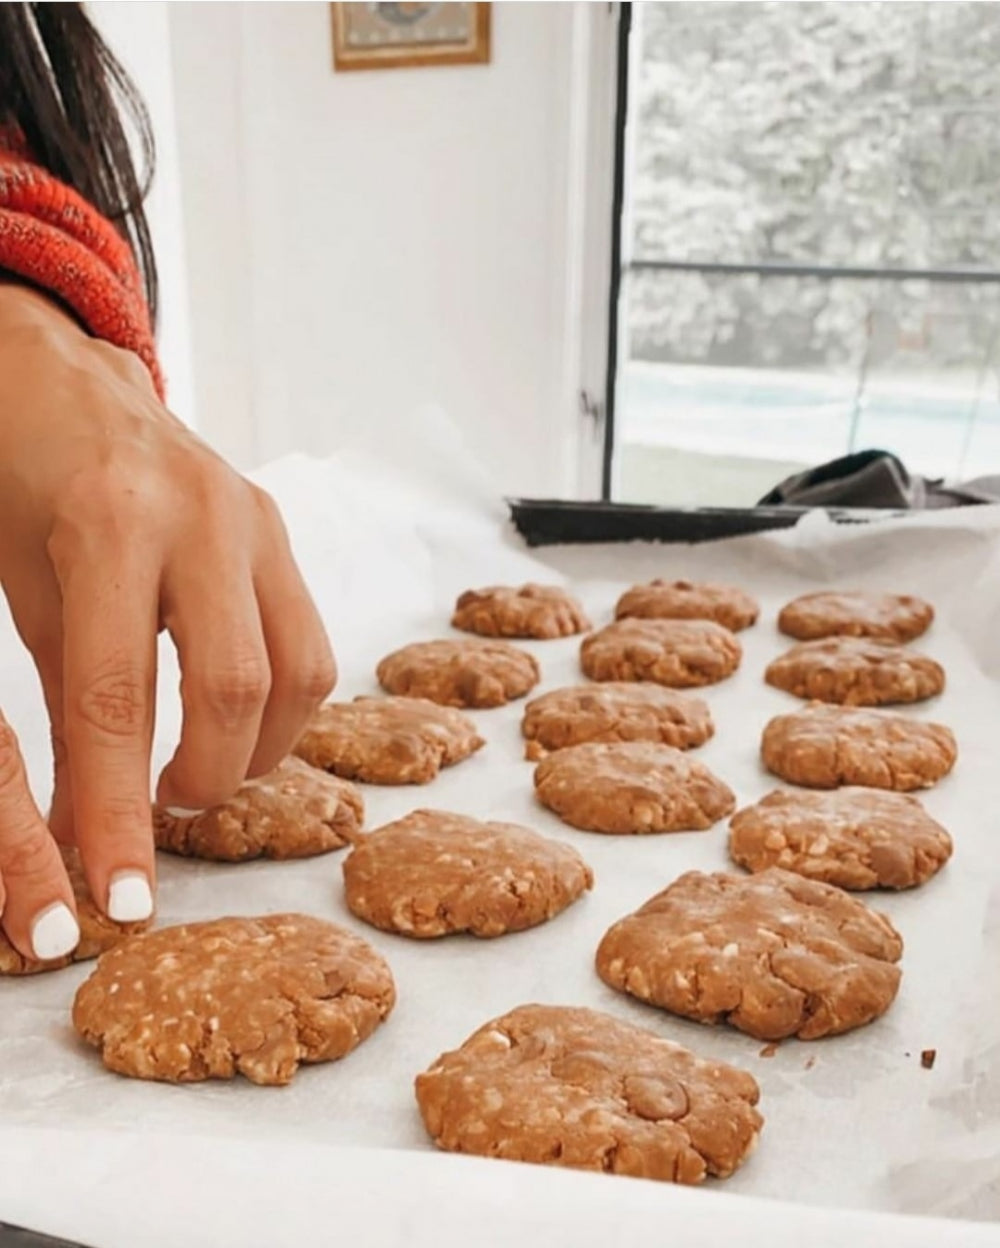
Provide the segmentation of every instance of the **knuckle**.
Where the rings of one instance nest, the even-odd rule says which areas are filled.
[[[328,651],[323,657],[315,661],[301,672],[298,679],[298,686],[302,697],[313,702],[320,702],[330,694],[336,685],[338,670],[333,654]]]
[[[139,794],[122,793],[105,795],[100,806],[100,821],[102,840],[116,845],[122,842],[130,843],[144,834],[149,825],[151,817],[151,807],[149,799]]]
[[[0,833],[2,870],[6,879],[16,878],[20,880],[35,879],[49,875],[52,868],[52,855],[48,834],[41,824],[22,831],[14,837],[7,837]]]
[[[269,522],[283,528],[283,522],[280,511],[276,502],[270,493],[253,483],[247,483],[251,497],[263,517]]]
[[[97,522],[116,527],[124,527],[120,521],[123,516],[130,519],[141,514],[144,508],[138,482],[145,474],[145,466],[137,462],[132,455],[116,454],[114,458],[77,473],[68,485],[63,514],[84,514],[91,523]]]
[[[151,519],[157,511],[155,491],[140,485],[148,476],[145,467],[129,455],[78,472],[66,485],[46,541],[46,551],[56,569],[70,568],[80,553],[89,549],[123,549],[135,544],[138,536],[146,532]]]
[[[0,721],[0,788],[4,788],[22,781],[23,771],[18,740],[14,731],[5,721]]]
[[[108,735],[118,737],[128,737],[145,726],[148,715],[148,701],[145,684],[135,669],[127,663],[117,663],[91,677],[81,691],[75,708],[80,718],[90,727]]]
[[[263,660],[255,657],[244,659],[213,671],[203,679],[201,693],[201,699],[215,717],[224,723],[234,723],[242,721],[258,713],[266,701],[270,691],[271,682],[269,669]]]

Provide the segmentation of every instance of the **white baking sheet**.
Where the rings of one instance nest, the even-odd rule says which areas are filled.
[[[518,729],[523,703],[474,715],[489,745],[424,788],[364,788],[370,827],[424,805],[522,822],[576,845],[596,870],[595,891],[551,924],[486,943],[462,938],[416,943],[366,929],[343,906],[339,854],[299,863],[225,867],[160,857],[160,922],[295,909],[326,917],[362,932],[387,957],[397,979],[399,1006],[375,1036],[344,1062],[302,1071],[286,1090],[259,1089],[243,1081],[178,1088],[117,1078],[73,1039],[67,1009],[86,967],[0,986],[0,1157],[18,1127],[170,1133],[344,1146],[429,1150],[411,1094],[414,1075],[490,1017],[526,1001],[581,1004],[609,1010],[711,1056],[743,1065],[760,1081],[766,1124],[759,1149],[747,1166],[724,1185],[727,1193],[818,1205],[993,1218],[1000,1214],[999,1093],[981,1090],[1000,1069],[997,943],[983,943],[991,891],[1000,884],[1000,855],[996,843],[1000,721],[1000,580],[996,557],[1000,509],[978,509],[972,519],[944,514],[850,530],[814,523],[795,531],[695,547],[566,548],[529,555],[464,477],[418,488],[386,466],[348,455],[338,461],[285,460],[259,475],[282,503],[299,557],[335,641],[342,670],[339,697],[375,691],[371,670],[385,650],[410,640],[448,634],[448,612],[456,593],[472,584],[566,577],[598,625],[607,621],[620,589],[650,575],[729,578],[756,593],[763,607],[760,624],[742,635],[746,655],[737,676],[707,691],[718,734],[698,755],[750,803],[774,785],[756,760],[760,729],[770,716],[797,703],[762,683],[763,666],[785,645],[773,625],[777,609],[788,597],[818,585],[849,585],[923,593],[937,604],[939,619],[918,645],[945,663],[950,685],[942,698],[907,713],[948,723],[959,737],[960,757],[955,773],[926,795],[927,808],[954,833],[955,857],[938,879],[908,894],[872,898],[897,924],[906,942],[901,992],[886,1017],[867,1029],[813,1044],[786,1042],[771,1059],[760,1056],[761,1044],[737,1032],[690,1024],[611,992],[592,971],[593,951],[607,926],[686,869],[726,869],[725,824],[701,833],[620,839],[573,831],[535,804]],[[45,723],[30,667],[9,629],[0,636],[0,702],[19,731],[38,790],[45,793]],[[578,681],[577,639],[527,645],[543,666],[542,690]],[[165,653],[158,758],[167,758],[176,732],[175,671]],[[935,1069],[921,1069],[919,1053],[936,1048]]]

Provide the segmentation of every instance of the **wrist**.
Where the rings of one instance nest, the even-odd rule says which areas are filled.
[[[44,292],[33,286],[0,273],[0,351],[2,351],[9,336],[26,331],[44,331],[63,335],[74,334],[85,337],[85,332],[76,320],[60,303]]]

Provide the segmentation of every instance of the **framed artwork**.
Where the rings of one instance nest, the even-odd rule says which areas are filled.
[[[482,63],[490,61],[490,3],[442,3],[398,2],[394,3],[331,3],[335,69],[346,70]]]

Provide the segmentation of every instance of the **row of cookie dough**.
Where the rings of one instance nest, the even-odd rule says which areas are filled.
[[[875,705],[922,700],[942,691],[945,671],[933,660],[899,644],[927,626],[934,612],[928,604],[896,595],[847,595],[809,595],[786,606],[779,617],[787,630],[809,638],[770,664],[764,676],[767,682],[801,697],[851,705]],[[584,638],[579,649],[582,673],[595,682],[651,682],[673,688],[695,688],[717,683],[736,672],[743,655],[736,633],[721,620],[746,624],[750,616],[731,607],[743,592],[726,586],[655,583],[628,591],[618,604],[621,618]],[[489,708],[526,695],[541,678],[538,660],[504,640],[417,641],[390,653],[377,666],[376,675],[383,688],[391,694],[426,698],[445,706]],[[510,622],[507,636],[565,635],[540,628],[536,613],[544,609],[544,619],[573,620],[582,630],[590,625],[565,591],[530,585],[517,590],[497,588],[468,592],[473,601],[453,617],[464,625],[500,617]]]
[[[707,828],[734,810],[735,796],[708,769],[662,742],[688,748],[709,739],[714,728],[703,700],[653,686],[618,684],[553,691],[528,704],[522,725],[530,758],[554,752],[534,772],[538,798],[573,827],[620,834]],[[948,729],[880,712],[814,706],[795,714],[775,717],[765,728],[761,750],[768,769],[790,782],[823,788],[844,785],[891,789],[921,788],[949,770],[955,759],[955,743]],[[780,847],[774,863],[850,887],[904,887],[924,881],[947,857],[951,847],[943,830],[933,834],[934,851],[929,850],[927,818],[915,801],[869,798],[867,804],[852,794],[820,801],[802,793],[785,798],[788,807],[802,807],[801,827],[794,841]],[[307,761],[341,775],[376,783],[427,782],[440,768],[467,757],[484,744],[470,721],[458,712],[419,699],[365,699],[323,707],[298,748]],[[751,851],[734,844],[734,858],[743,865]],[[765,856],[759,846],[751,852],[758,860]]]
[[[546,755],[534,774],[538,798],[574,828],[618,834],[705,829],[733,811],[736,798],[705,766],[679,752],[708,740],[713,730],[709,709],[701,699],[654,687],[617,684],[554,691],[528,704],[522,725],[529,756]],[[882,712],[816,706],[771,720],[762,734],[762,756],[769,769],[789,782],[815,787],[859,786],[892,790],[924,787],[952,767],[957,749],[948,729]],[[950,854],[950,841],[915,801],[853,794],[821,800],[801,793],[767,798],[772,813],[779,801],[804,813],[794,840],[779,847],[773,863],[849,887],[907,887],[925,880]],[[468,757],[484,744],[472,723],[457,711],[422,700],[365,698],[322,708],[297,748],[305,759],[340,776],[378,783],[427,782],[439,769]],[[167,847],[197,853],[205,824],[187,822],[160,840]],[[733,857],[742,864],[767,858],[761,845],[752,849],[733,841]],[[218,847],[208,844],[205,856],[218,855]],[[750,825],[738,816],[740,831]],[[277,814],[270,825],[281,830]]]
[[[909,641],[925,632],[935,616],[931,605],[915,596],[853,591],[820,591],[800,596],[780,609],[777,621],[779,630],[801,641],[836,636],[863,637],[893,642]],[[591,631],[591,624],[578,601],[563,588],[529,583],[520,587],[496,586],[464,592],[457,600],[451,621],[454,628],[484,636],[545,640]],[[715,583],[657,579],[632,587],[620,596],[613,611],[616,618],[711,620],[735,632],[755,624],[760,608],[751,595],[737,587]]]

